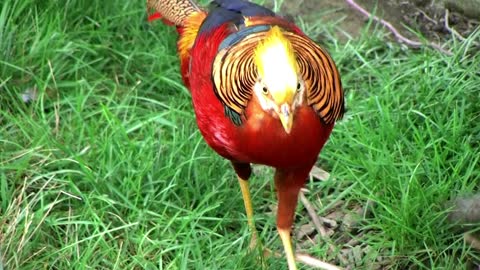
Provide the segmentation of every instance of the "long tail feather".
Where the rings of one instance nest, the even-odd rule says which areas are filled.
[[[183,26],[185,23],[185,19],[193,12],[201,10],[197,5],[190,0],[147,0],[147,6],[148,10],[154,10],[155,12],[149,16],[148,20],[150,21],[158,19],[162,19],[168,24],[173,24],[179,26]]]

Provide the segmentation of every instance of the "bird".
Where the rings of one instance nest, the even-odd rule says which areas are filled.
[[[299,192],[306,182],[310,171],[317,161],[319,153],[328,139],[336,122],[342,118],[345,110],[343,89],[338,68],[328,52],[305,34],[293,21],[267,8],[245,0],[214,0],[206,7],[201,7],[191,0],[147,0],[148,21],[160,19],[167,24],[175,26],[178,33],[177,47],[183,83],[190,92],[197,125],[206,143],[220,156],[230,161],[239,182],[253,245],[258,239],[254,222],[252,201],[248,181],[252,173],[252,164],[265,165],[274,169],[274,184],[278,203],[276,219],[276,227],[283,246],[289,270],[297,270],[291,235]]]

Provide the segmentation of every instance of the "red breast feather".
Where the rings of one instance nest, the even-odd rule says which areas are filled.
[[[323,124],[316,112],[310,107],[300,107],[295,114],[294,125],[290,134],[285,132],[279,120],[262,110],[254,96],[246,108],[245,119],[241,126],[237,126],[225,115],[224,106],[218,99],[213,90],[211,67],[216,56],[220,43],[232,32],[227,23],[211,32],[207,35],[199,34],[195,44],[191,51],[191,58],[190,87],[198,126],[207,143],[218,153],[228,159],[241,162],[263,164],[279,168],[295,167],[313,165],[320,151],[327,139],[333,127],[333,123],[329,125]]]

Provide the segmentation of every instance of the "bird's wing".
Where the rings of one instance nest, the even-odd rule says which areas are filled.
[[[251,2],[240,0],[216,0],[211,2],[209,14],[207,18],[204,22],[200,31],[202,33],[208,32],[217,28],[227,23],[238,25],[243,25],[245,17],[254,17],[269,16],[273,17],[276,16],[274,12],[266,8]]]
[[[274,12],[264,7],[247,1],[239,0],[216,0],[212,2],[207,18],[203,22],[199,32],[199,36],[208,36],[213,32],[223,27],[228,26],[229,35],[228,33],[219,44],[218,50],[218,54],[215,59],[212,69],[212,78],[214,82],[214,90],[216,95],[223,104],[225,108],[226,115],[237,125],[241,125],[242,122],[241,117],[252,95],[252,88],[257,77],[256,72],[256,68],[253,62],[253,53],[256,45],[262,32],[265,32],[270,28],[265,25],[254,25],[248,22],[254,18],[277,18]]]
[[[254,50],[264,32],[250,34],[250,35],[234,46],[229,47],[220,50],[214,62],[212,72],[212,77],[214,84],[214,90],[216,95],[224,105],[226,115],[237,125],[242,125],[241,117],[248,103],[252,96],[252,90],[258,76],[254,59]]]

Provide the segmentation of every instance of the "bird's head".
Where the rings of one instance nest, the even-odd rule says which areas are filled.
[[[254,92],[258,99],[263,110],[270,113],[275,117],[279,118],[286,133],[290,133],[293,125],[295,111],[297,107],[301,105],[304,97],[305,85],[301,77],[299,68],[293,48],[291,43],[278,26],[273,26],[267,33],[264,39],[259,43],[255,49],[254,58],[258,73],[258,77],[254,87]]]

